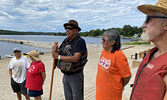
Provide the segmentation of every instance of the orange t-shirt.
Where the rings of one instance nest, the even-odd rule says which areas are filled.
[[[113,53],[109,52],[105,50],[103,50],[101,54],[101,56],[98,65],[98,70],[96,80],[96,100],[121,100],[122,96],[123,87],[122,78],[131,76],[131,74],[127,59],[121,50],[118,50]]]

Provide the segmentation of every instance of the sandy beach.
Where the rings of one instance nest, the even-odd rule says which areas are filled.
[[[102,45],[100,44],[89,44],[87,45],[88,49],[88,62],[85,67],[84,72],[84,100],[95,100],[96,81],[97,68],[97,64],[99,59],[100,53],[102,49]],[[11,88],[10,84],[10,80],[8,70],[8,64],[11,58],[6,58],[4,59],[0,59],[0,75],[1,79],[0,84],[0,100],[17,100],[16,94],[14,94]],[[133,83],[137,69],[132,67],[132,63],[133,59],[131,59],[131,55],[137,53],[141,51],[147,50],[155,46],[151,45],[138,45],[133,47],[123,50],[123,51],[128,59],[129,65],[132,73],[132,77],[130,81],[123,91],[123,96],[122,100],[129,100],[130,95],[131,91],[130,84],[134,84]],[[49,99],[50,83],[51,78],[52,66],[53,60],[50,52],[46,53],[43,54],[45,55],[40,55],[41,60],[42,60],[45,65],[46,73],[46,79],[43,87],[44,93],[42,96],[42,98],[43,100],[47,100]],[[54,79],[52,93],[52,100],[65,100],[63,90],[62,78],[63,74],[61,73],[59,69],[56,68],[54,72]],[[23,99],[24,100],[25,100],[24,96]],[[33,100],[33,98],[30,99]],[[127,46],[122,46],[125,47]]]

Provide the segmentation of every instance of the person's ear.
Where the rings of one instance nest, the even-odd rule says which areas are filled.
[[[111,44],[114,45],[116,41],[114,39]]]

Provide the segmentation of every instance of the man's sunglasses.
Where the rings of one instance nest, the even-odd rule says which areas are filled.
[[[111,39],[106,39],[102,38],[102,41],[107,42],[105,41],[109,40]]]
[[[67,30],[73,30],[75,28],[73,27],[65,27],[65,30],[69,29]]]
[[[14,51],[14,53],[20,52],[22,51]]]
[[[150,20],[150,18],[165,18],[163,19],[167,18],[166,16],[149,16],[149,15],[146,17],[146,21],[145,19],[146,24],[148,24]]]

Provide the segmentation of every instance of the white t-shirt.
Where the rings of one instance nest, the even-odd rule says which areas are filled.
[[[12,77],[14,81],[18,83],[22,83],[26,78],[26,74],[28,67],[29,69],[30,64],[29,59],[27,57],[23,56],[19,59],[16,59],[16,57],[12,58],[8,66],[9,69],[12,69]]]

